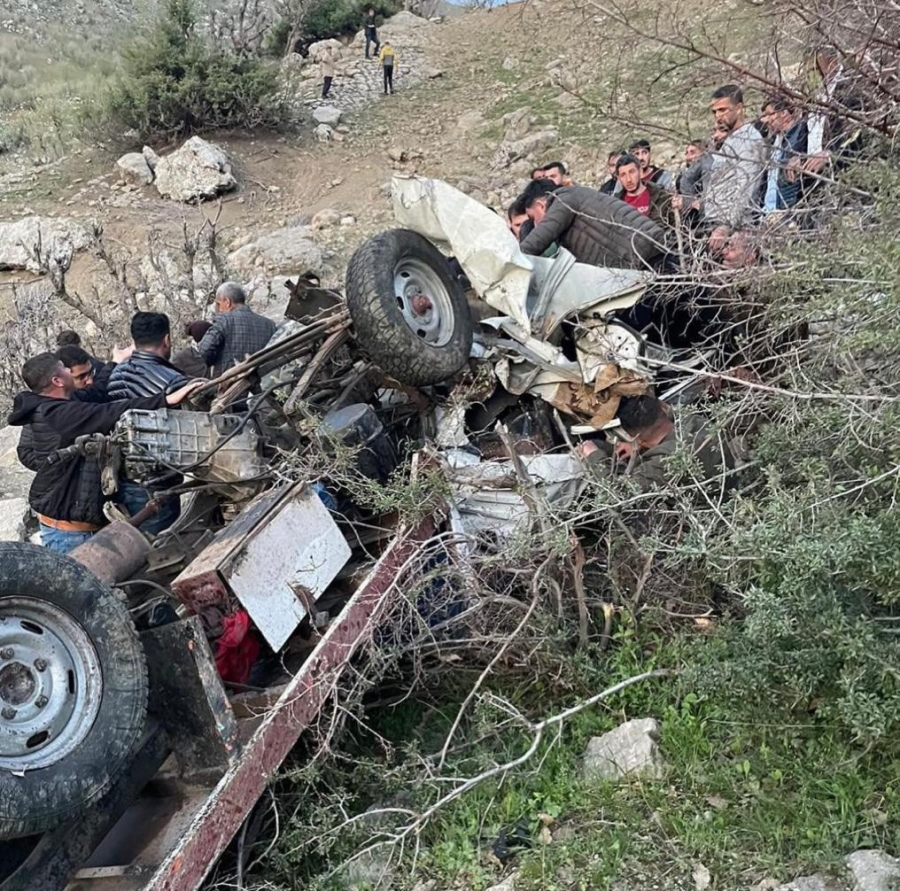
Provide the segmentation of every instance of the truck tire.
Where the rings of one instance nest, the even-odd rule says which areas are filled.
[[[83,566],[64,556],[30,544],[0,543],[0,840],[45,831],[75,816],[101,798],[127,766],[141,738],[147,710],[147,676],[145,655],[126,607]]]
[[[383,232],[367,240],[356,250],[349,264],[346,279],[346,299],[359,345],[381,369],[401,383],[416,386],[428,386],[446,381],[465,367],[471,350],[473,328],[468,305],[462,287],[452,274],[446,257],[424,237],[410,230],[395,229]]]

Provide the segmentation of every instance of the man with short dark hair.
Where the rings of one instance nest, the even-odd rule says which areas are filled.
[[[163,394],[184,386],[188,380],[169,360],[171,356],[171,336],[169,319],[165,314],[156,312],[137,312],[132,319],[130,328],[134,346],[133,354],[113,370],[109,385],[109,392],[112,399],[128,399]],[[121,478],[118,483],[115,499],[132,517],[138,514],[153,497],[153,493],[139,483]],[[157,512],[140,525],[141,531],[148,534],[158,534],[173,524],[180,515],[180,501],[178,497],[170,497],[162,501]],[[166,479],[166,487],[172,484]]]
[[[570,186],[574,185],[566,167],[562,161],[553,161],[544,165],[543,169],[544,173],[544,178],[548,179],[557,186]]]
[[[720,252],[732,231],[751,224],[756,207],[756,197],[766,164],[767,149],[763,138],[752,122],[745,119],[742,90],[736,85],[730,84],[719,88],[713,93],[710,109],[717,124],[727,128],[728,134],[714,158],[703,200],[703,211],[706,223],[711,229],[708,245],[713,254]]]
[[[131,398],[153,395],[180,387],[187,383],[187,378],[170,363],[171,347],[170,321],[165,314],[156,312],[137,312],[132,319],[130,328],[135,350],[129,358],[116,366],[111,375],[108,389],[111,399]]]
[[[217,312],[212,325],[198,345],[198,351],[208,365],[212,365],[216,376],[264,347],[272,337],[276,327],[274,322],[252,311],[246,304],[246,295],[242,287],[234,282],[225,282],[216,290],[215,303]]]
[[[57,347],[70,346],[81,346],[82,342],[79,334],[75,331],[71,329],[64,329],[57,334],[56,341]]]
[[[75,383],[70,372],[55,354],[46,352],[29,359],[23,366],[22,375],[28,390],[16,395],[8,422],[11,426],[31,426],[31,454],[19,456],[36,474],[29,493],[29,504],[39,518],[43,545],[60,553],[67,553],[91,537],[107,522],[103,512],[104,497],[101,486],[101,467],[98,459],[75,454],[60,459],[56,452],[73,444],[78,436],[97,433],[109,434],[123,413],[131,409],[152,409],[179,404],[197,388],[190,384],[170,394],[96,404],[74,401]]]
[[[648,139],[642,138],[633,142],[627,152],[639,161],[642,179],[645,184],[652,182],[667,190],[674,190],[674,181],[670,172],[651,164],[651,157],[652,147]]]
[[[92,356],[78,345],[67,345],[59,348],[55,353],[72,374],[76,389],[74,397],[77,401],[92,402],[104,402],[109,401],[108,391],[109,377],[116,366],[116,362],[104,362]]]
[[[668,228],[673,225],[670,195],[665,189],[652,182],[645,183],[642,178],[640,163],[634,156],[626,154],[617,161],[617,174],[622,190],[620,198],[640,213],[659,225]]]
[[[615,449],[616,456],[629,468],[626,472],[640,491],[645,492],[677,482],[685,476],[670,460],[679,450],[686,449],[698,468],[697,482],[705,482],[721,478],[717,484],[727,491],[734,485],[733,475],[726,476],[735,466],[734,457],[729,447],[706,419],[696,412],[674,417],[669,405],[652,396],[622,397],[617,413],[622,428],[632,439],[628,442],[620,442]],[[606,468],[606,455],[595,443],[588,441],[578,446],[578,452],[595,472]]]
[[[380,43],[378,39],[377,32],[376,12],[374,7],[369,7],[364,23],[365,45],[365,58],[370,59],[370,45],[374,42],[374,54],[373,58],[377,59],[380,51]]]
[[[508,208],[507,212],[508,222],[508,227],[518,241],[522,227],[525,222],[529,220],[523,204],[521,198],[517,198]]]
[[[608,180],[599,188],[600,194],[613,195],[619,185],[616,170],[616,166],[619,159],[628,152],[623,149],[619,149],[609,153],[607,160],[607,166]]]
[[[771,137],[771,151],[768,169],[766,173],[763,203],[763,212],[766,217],[794,207],[801,197],[801,179],[789,174],[791,162],[804,156],[807,150],[807,121],[799,116],[794,107],[784,96],[774,95],[765,100],[762,109],[761,120]]]
[[[520,198],[536,228],[521,241],[521,249],[525,254],[540,255],[555,241],[573,254],[578,262],[601,266],[632,268],[655,267],[665,259],[664,232],[655,224],[619,200],[584,187],[570,187],[556,188],[551,181],[537,180],[530,183]]]

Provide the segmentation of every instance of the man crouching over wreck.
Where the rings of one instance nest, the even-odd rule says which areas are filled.
[[[622,475],[628,476],[641,492],[681,482],[692,482],[683,472],[683,464],[670,460],[678,453],[685,453],[692,459],[697,471],[693,481],[699,483],[715,481],[713,485],[727,491],[735,485],[734,456],[724,439],[703,415],[690,412],[675,416],[671,406],[652,396],[622,397],[617,416],[622,428],[632,441],[618,443],[613,450],[617,467],[624,467]],[[575,449],[596,475],[607,476],[610,468],[608,447],[587,440]]]

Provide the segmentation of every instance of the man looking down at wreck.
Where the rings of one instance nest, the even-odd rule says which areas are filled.
[[[17,394],[8,423],[14,426],[30,425],[32,434],[31,445],[36,473],[29,492],[29,504],[39,518],[42,544],[58,553],[67,553],[94,535],[107,521],[104,515],[100,460],[78,454],[59,457],[56,452],[73,444],[78,436],[110,433],[121,415],[130,409],[153,409],[178,405],[204,383],[192,382],[168,395],[161,393],[154,396],[101,403],[85,403],[73,399],[76,388],[72,374],[54,353],[46,352],[29,359],[22,368],[22,375],[28,390]]]
[[[276,324],[269,319],[252,311],[246,304],[246,293],[240,285],[234,282],[226,282],[218,287],[215,296],[215,307],[217,312],[212,325],[197,346],[198,352],[208,365],[213,365],[215,377],[265,346],[275,332]]]
[[[521,241],[520,247],[523,253],[540,256],[554,242],[567,249],[579,262],[591,265],[622,268],[659,268],[666,258],[665,235],[660,227],[622,201],[589,188],[576,186],[557,188],[550,180],[533,180],[519,198],[535,228]]]
[[[697,468],[696,482],[714,481],[726,490],[733,487],[734,458],[728,446],[707,419],[696,413],[673,416],[668,405],[652,396],[622,397],[617,414],[623,430],[632,438],[632,442],[619,442],[613,451],[624,471],[642,493],[669,485],[683,476],[670,460],[680,451],[686,450]],[[594,442],[586,441],[578,446],[576,451],[597,475],[606,475],[608,468],[608,454]]]

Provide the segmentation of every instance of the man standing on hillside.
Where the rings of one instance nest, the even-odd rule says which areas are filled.
[[[208,365],[212,365],[216,376],[264,347],[272,337],[276,327],[274,322],[252,311],[246,304],[246,295],[242,287],[234,282],[225,282],[216,290],[215,303],[217,312],[211,328],[207,331],[198,345],[198,351]]]
[[[638,139],[629,148],[629,154],[637,158],[641,166],[641,175],[644,183],[655,183],[665,189],[674,190],[674,183],[671,173],[650,163],[652,147],[648,139]]]
[[[393,94],[393,74],[395,66],[399,66],[399,56],[391,45],[390,41],[386,40],[380,52],[378,57],[383,67],[384,95]]]
[[[370,7],[364,22],[365,44],[365,57],[368,61],[370,57],[370,44],[374,43],[374,59],[379,57],[380,44],[377,36],[376,13],[374,8]]]
[[[609,153],[607,160],[607,166],[608,180],[597,190],[602,194],[613,196],[619,184],[617,174],[617,166],[618,160],[627,152],[623,149],[619,149]]]
[[[761,180],[766,167],[768,151],[762,136],[753,124],[745,119],[742,89],[736,85],[730,84],[721,87],[714,92],[710,106],[716,125],[723,124],[729,133],[714,157],[703,201],[703,210],[706,224],[711,228],[708,245],[712,253],[720,253],[732,232],[752,224],[754,211],[758,210],[757,197]]]
[[[640,213],[662,226],[670,226],[671,204],[669,193],[654,182],[645,183],[641,174],[640,160],[627,153],[617,160],[616,171],[619,183],[622,188],[621,199]]]

